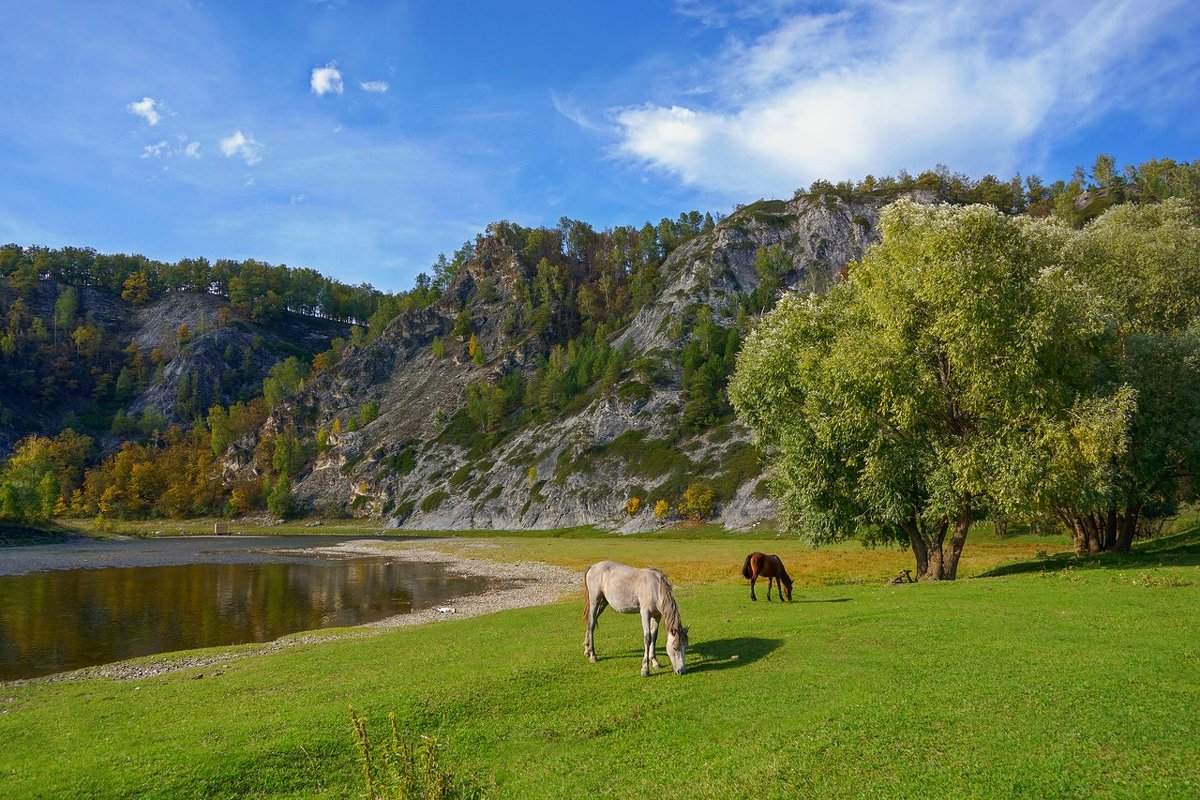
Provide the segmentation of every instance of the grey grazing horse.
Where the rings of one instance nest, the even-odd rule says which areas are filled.
[[[644,647],[641,675],[647,678],[651,664],[656,669],[662,668],[656,656],[657,637],[660,621],[667,629],[667,653],[676,674],[683,674],[685,670],[685,656],[688,643],[688,628],[682,625],[677,604],[665,575],[656,568],[639,569],[611,561],[602,561],[591,566],[585,574],[583,587],[585,599],[584,614],[585,627],[584,654],[593,663],[597,661],[594,646],[594,629],[599,616],[606,606],[611,605],[617,612],[628,613],[640,612],[644,637]]]

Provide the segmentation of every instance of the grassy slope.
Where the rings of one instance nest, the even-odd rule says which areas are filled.
[[[362,710],[377,737],[390,710],[409,731],[439,734],[451,762],[504,797],[633,796],[647,791],[663,797],[798,796],[1194,796],[1200,792],[1200,651],[1193,620],[1200,601],[1200,539],[1194,532],[1157,544],[1136,556],[1078,562],[1057,556],[1027,569],[1019,563],[993,570],[1002,574],[941,585],[881,587],[892,564],[858,562],[880,555],[905,566],[902,553],[854,550],[812,551],[773,539],[509,538],[495,540],[497,558],[523,558],[541,552],[549,560],[573,565],[608,556],[662,562],[675,579],[685,622],[693,626],[688,675],[637,677],[641,633],[636,618],[606,612],[597,633],[598,665],[583,660],[578,602],[305,645],[142,680],[89,679],[0,686],[0,796],[360,796],[357,752],[351,738],[347,706]],[[743,554],[754,548],[793,553],[797,603],[750,603],[737,571]],[[1043,539],[1001,544],[975,541],[977,572],[1033,549],[1053,549]],[[801,563],[828,559],[850,583],[830,583]]]

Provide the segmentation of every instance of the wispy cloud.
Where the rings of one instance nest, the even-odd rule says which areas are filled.
[[[220,149],[225,156],[230,158],[235,157],[243,158],[247,165],[253,165],[261,161],[261,145],[252,138],[245,135],[241,130],[237,130],[231,135],[220,140]]]
[[[1126,1],[1099,5],[1082,13],[1070,2],[1029,2],[988,7],[940,0],[896,4],[879,0],[852,0],[829,12],[803,13],[788,10],[785,3],[766,4],[780,14],[769,32],[745,42],[731,37],[715,65],[703,106],[681,93],[675,105],[645,104],[614,111],[620,131],[619,153],[675,175],[686,184],[727,192],[782,193],[822,177],[837,179],[945,164],[974,173],[1010,171],[1026,150],[1048,135],[1068,135],[1135,90],[1136,82],[1121,66],[1140,56],[1171,24],[1174,3],[1140,4]],[[715,5],[687,1],[676,8],[712,26],[722,21]],[[735,4],[730,14],[749,13]]]
[[[126,108],[131,113],[144,119],[150,126],[154,126],[158,124],[161,118],[160,111],[155,107],[158,105],[157,101],[147,95],[140,100],[129,103]]]
[[[386,93],[390,87],[387,81],[379,80],[360,82],[359,86],[363,90],[372,93]]]
[[[330,62],[325,66],[312,69],[310,84],[312,93],[321,96],[330,93],[342,94],[344,89],[342,75],[335,62]]]
[[[152,145],[144,146],[141,158],[162,158],[165,154],[169,155],[168,142],[164,140]]]
[[[189,141],[186,134],[177,134],[176,143],[173,147],[166,139],[151,145],[144,146],[141,158],[149,158],[166,159],[176,156],[182,156],[190,158],[200,158],[200,143],[196,141]]]

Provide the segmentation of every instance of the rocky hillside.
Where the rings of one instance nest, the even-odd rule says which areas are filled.
[[[730,527],[743,527],[775,515],[761,483],[761,463],[743,428],[718,406],[724,388],[697,378],[697,367],[736,351],[737,338],[753,321],[745,309],[769,306],[780,291],[824,287],[875,239],[880,203],[850,203],[828,196],[756,203],[743,208],[674,250],[661,266],[661,288],[612,331],[602,329],[578,348],[570,341],[569,320],[556,318],[542,326],[514,322],[515,311],[543,279],[528,254],[495,235],[481,240],[445,295],[431,307],[400,315],[369,346],[346,349],[337,365],[310,379],[300,394],[270,415],[264,434],[317,432],[318,452],[291,481],[296,501],[305,512],[375,515],[397,526],[420,529],[547,528],[590,523],[628,531],[654,528],[666,519],[652,510],[661,500],[674,509],[686,488],[699,478],[706,481],[715,502],[714,516]],[[544,376],[559,364],[573,365],[600,342],[614,362],[613,377],[555,406],[555,413],[522,414],[510,404],[497,422],[481,410],[489,394],[524,379],[525,393],[546,392]],[[255,473],[254,441],[244,440],[229,450],[223,463],[232,481]],[[588,266],[569,264],[561,279],[569,286],[588,277],[570,273]],[[705,391],[717,398],[715,409],[695,410]]]
[[[275,364],[291,355],[306,359],[329,348],[331,340],[349,334],[349,325],[285,312],[266,324],[258,324],[223,298],[197,292],[170,292],[142,306],[131,304],[116,291],[96,286],[71,287],[52,280],[40,280],[18,296],[7,292],[0,300],[8,324],[0,387],[0,459],[10,454],[14,442],[32,433],[55,434],[66,426],[95,438],[101,454],[117,449],[123,440],[147,438],[173,424],[188,426],[205,415],[212,404],[228,405],[260,395],[264,378]]]

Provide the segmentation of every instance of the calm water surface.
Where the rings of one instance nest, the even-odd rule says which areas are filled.
[[[493,581],[449,575],[440,565],[390,562],[382,558],[328,558],[280,553],[282,549],[336,544],[346,539],[333,537],[247,537],[211,539],[197,537],[184,539],[89,542],[0,549],[0,680],[26,678],[149,654],[217,645],[268,641],[296,631],[360,624],[441,604],[491,588]]]

